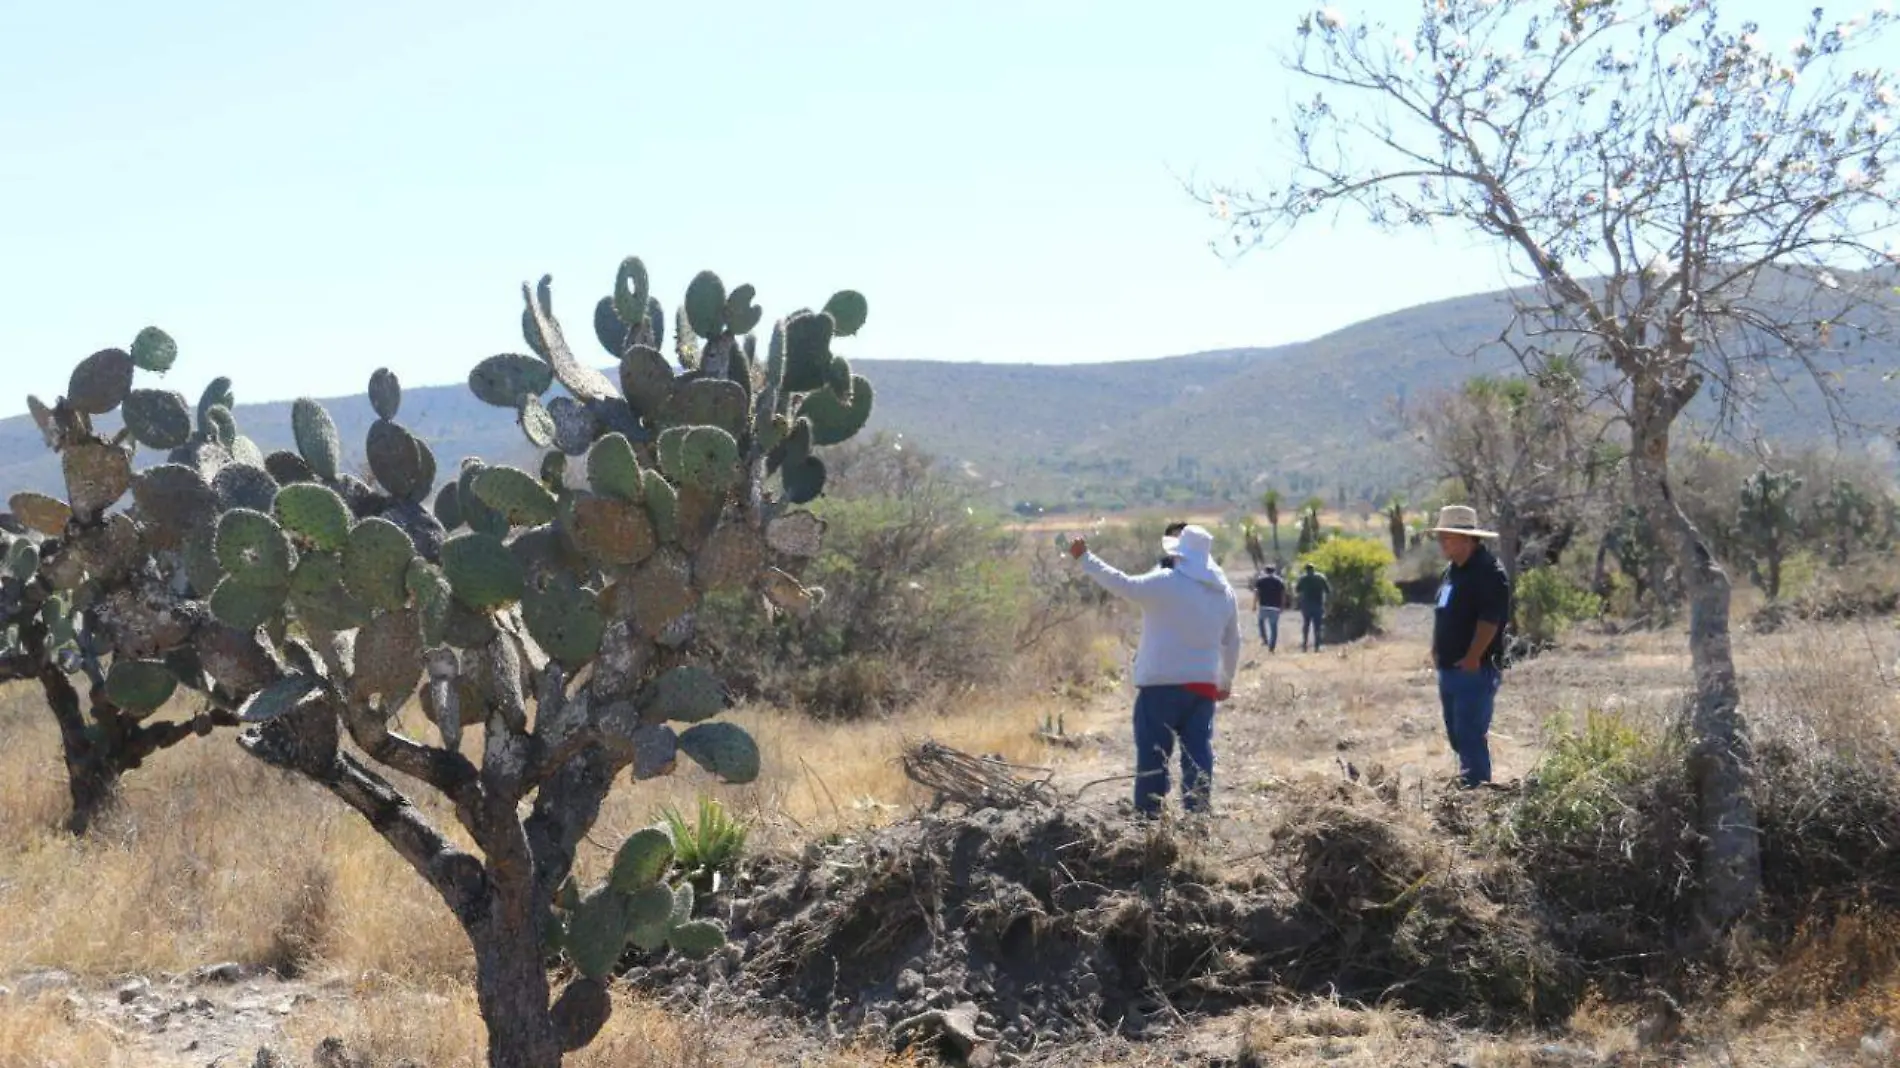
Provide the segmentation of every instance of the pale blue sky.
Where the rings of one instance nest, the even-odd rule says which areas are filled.
[[[548,272],[577,349],[599,359],[588,319],[622,255],[641,254],[670,310],[697,269],[756,285],[768,316],[811,304],[848,285],[870,297],[870,326],[848,351],[864,357],[1055,362],[1134,358],[1299,340],[1420,301],[1494,288],[1507,280],[1489,254],[1449,234],[1442,243],[1316,225],[1289,244],[1227,265],[1207,249],[1217,230],[1176,176],[1247,177],[1276,150],[1269,125],[1295,91],[1273,60],[1303,5],[1243,0],[1174,4],[1026,0],[655,3],[558,0],[539,4],[422,0],[287,5],[194,0],[0,3],[0,356],[7,414],[24,410],[24,393],[59,394],[74,361],[156,322],[178,338],[182,355],[169,383],[192,397],[213,374],[231,373],[241,402],[360,391],[375,366],[392,365],[410,385],[459,381],[481,356],[520,349],[518,285]],[[1410,18],[1415,1],[1339,2],[1341,9]],[[1769,0],[1729,1],[1730,14],[1771,10]]]

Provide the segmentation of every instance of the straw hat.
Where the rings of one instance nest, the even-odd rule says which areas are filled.
[[[1429,532],[1434,534],[1443,533],[1462,534],[1479,538],[1498,538],[1497,532],[1480,528],[1476,510],[1468,506],[1460,505],[1451,505],[1441,509],[1436,526],[1430,528]]]

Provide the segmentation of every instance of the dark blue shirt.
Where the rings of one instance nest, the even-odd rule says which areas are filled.
[[[1462,565],[1448,565],[1443,574],[1436,602],[1433,641],[1434,660],[1440,669],[1453,669],[1469,653],[1480,621],[1495,624],[1499,629],[1481,656],[1484,662],[1494,667],[1500,664],[1504,647],[1504,629],[1511,610],[1510,580],[1502,564],[1482,543]]]

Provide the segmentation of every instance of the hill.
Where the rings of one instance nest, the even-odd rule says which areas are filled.
[[[1103,508],[1250,500],[1269,483],[1296,497],[1315,493],[1331,501],[1378,501],[1425,479],[1423,460],[1401,413],[1474,374],[1515,369],[1509,353],[1492,343],[1508,316],[1507,293],[1495,292],[1421,305],[1371,319],[1307,342],[1268,348],[1238,348],[1145,360],[1096,364],[1034,365],[865,359],[856,363],[878,388],[871,430],[893,433],[962,467],[1001,502],[1022,506]],[[530,454],[508,413],[484,405],[458,384],[405,389],[403,420],[433,444],[446,472],[465,454],[522,463]],[[1818,440],[1831,432],[1823,404],[1811,382],[1768,385],[1754,425],[1770,438],[1793,442]],[[1879,376],[1900,363],[1900,349],[1889,344],[1862,348],[1842,374],[1856,417],[1876,426],[1900,423],[1900,394]],[[25,415],[0,421],[0,485],[59,492],[59,470]],[[238,406],[238,424],[266,450],[290,447],[288,402]],[[328,402],[354,463],[373,412],[359,394]],[[1700,415],[1713,416],[1714,401],[1706,397]]]

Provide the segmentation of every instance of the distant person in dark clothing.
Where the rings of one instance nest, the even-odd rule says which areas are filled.
[[[1287,593],[1287,584],[1275,565],[1267,565],[1263,574],[1254,580],[1253,587],[1258,630],[1262,641],[1271,652],[1276,652],[1281,612],[1286,605]]]
[[[1321,649],[1323,622],[1330,593],[1330,583],[1322,573],[1318,572],[1313,564],[1309,563],[1304,566],[1304,572],[1295,585],[1295,592],[1302,617],[1301,649],[1306,652],[1310,633],[1312,651],[1317,652]]]
[[[1492,769],[1487,736],[1500,686],[1505,627],[1511,613],[1511,583],[1503,565],[1482,541],[1498,535],[1478,527],[1476,511],[1463,505],[1443,508],[1433,530],[1447,563],[1436,600],[1432,655],[1437,672],[1447,738],[1459,761],[1461,786],[1471,789],[1491,781]]]

